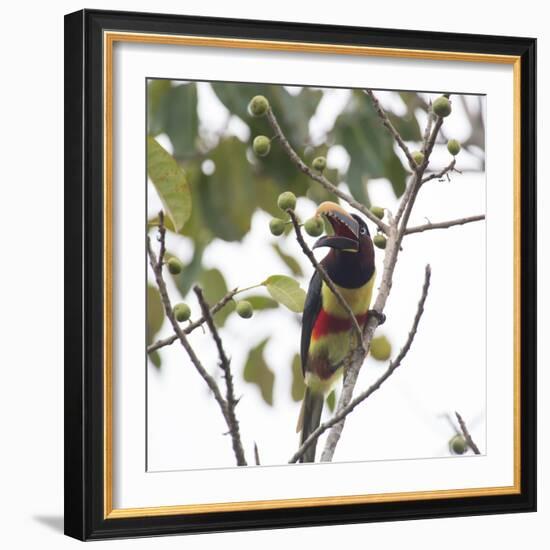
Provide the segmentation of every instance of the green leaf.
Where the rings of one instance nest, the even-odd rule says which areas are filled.
[[[147,92],[147,107],[148,133],[154,137],[164,131],[164,124],[166,108],[166,98],[172,86],[170,80],[164,79],[152,79],[148,81]]]
[[[400,160],[397,156],[392,156],[388,158],[385,167],[385,177],[389,179],[396,196],[400,196],[404,193],[406,186],[407,173]]]
[[[164,309],[159,291],[153,285],[147,285],[147,299],[146,303],[147,309],[147,316],[146,337],[148,346],[153,342],[164,321]],[[156,367],[160,367],[161,363],[160,355],[156,351],[148,356]]]
[[[169,137],[174,147],[174,156],[179,159],[191,156],[196,153],[196,144],[199,122],[197,108],[197,91],[195,83],[190,83],[173,87],[168,93],[166,110],[167,114],[164,124],[164,130]]]
[[[279,257],[286,265],[294,276],[299,277],[303,276],[303,272],[300,265],[296,259],[290,255],[286,254],[280,247],[277,243],[271,243],[274,250]]]
[[[370,206],[367,190],[368,179],[381,178],[389,178],[397,198],[404,192],[406,172],[394,149],[394,143],[392,138],[383,126],[370,101],[365,94],[355,91],[343,113],[336,120],[333,132],[333,136],[336,142],[344,146],[350,156],[350,163],[347,174],[344,178],[348,185],[353,196],[365,205]]]
[[[305,291],[300,287],[297,281],[285,275],[272,275],[261,284],[265,286],[272,297],[292,311],[300,314],[303,311],[306,295]]]
[[[177,288],[182,298],[185,298],[191,288],[192,284],[198,279],[202,270],[202,259],[205,246],[195,242],[195,247],[192,259],[182,270],[178,275],[172,275]],[[167,252],[167,258],[169,258],[169,254]]]
[[[291,364],[292,374],[291,396],[294,401],[301,401],[304,396],[306,387],[304,381],[301,364],[301,360],[299,354],[295,354]]]
[[[150,353],[149,354],[149,358],[155,367],[160,368],[161,366],[161,357],[157,350],[154,351]]]
[[[191,196],[185,175],[182,169],[170,154],[153,138],[149,136],[147,139],[147,166],[148,174],[154,185],[163,205],[164,210],[171,221],[176,231],[180,231],[185,223],[189,219],[191,212]]]
[[[268,297],[259,295],[249,296],[244,299],[249,302],[252,306],[255,311],[270,309],[274,309],[278,307],[278,302]]]
[[[199,281],[199,285],[202,287],[205,299],[210,306],[212,306],[227,294],[228,290],[225,280],[221,272],[217,268],[206,270],[204,270],[201,275]],[[218,327],[222,327],[224,325],[227,318],[234,309],[235,305],[233,301],[230,301],[225,307],[215,314],[214,319]]]
[[[268,100],[286,136],[296,145],[303,146],[308,139],[308,131],[309,121],[314,114],[323,95],[322,91],[306,87],[302,88],[298,94],[293,95],[284,87],[279,85],[259,84],[212,83],[212,88],[220,100],[230,112],[237,116],[250,126],[254,134],[261,133],[266,133],[267,123],[263,117],[257,118],[251,116],[247,109],[249,101],[256,95],[264,95]]]
[[[256,183],[253,178],[252,167],[246,157],[246,145],[233,136],[221,141],[215,149],[210,153],[209,157],[214,163],[216,168],[212,175],[202,175],[198,188],[205,222],[214,235],[226,241],[240,241],[250,229],[252,215],[257,206],[256,195]]]
[[[267,364],[263,355],[264,349],[268,341],[267,337],[255,347],[250,350],[243,372],[243,377],[246,382],[255,384],[259,387],[262,397],[267,404],[273,406],[273,389],[275,376]]]
[[[330,411],[330,412],[334,412],[336,404],[336,395],[335,390],[332,390],[328,395],[326,398],[326,402],[327,406]]]
[[[310,140],[308,131],[310,118],[315,112],[322,95],[322,91],[305,88],[296,96],[291,95],[284,87],[278,85],[213,83],[212,87],[220,100],[230,112],[240,118],[250,129],[250,142],[259,134],[269,135],[269,125],[264,116],[258,118],[250,116],[247,110],[248,103],[253,96],[260,94],[267,98],[285,134],[299,154],[303,156],[307,144]],[[275,200],[279,193],[290,190],[298,196],[304,196],[310,185],[310,179],[295,168],[280,145],[274,141],[269,155],[260,159],[255,159],[254,166],[258,184],[261,179],[270,180],[276,185]],[[259,196],[260,206],[274,216],[277,212],[272,210],[269,201]]]
[[[174,156],[179,160],[195,155],[199,123],[197,107],[197,89],[195,83],[188,83],[172,86],[170,80],[154,80],[149,83],[148,92],[149,132],[153,136],[165,132],[170,139],[173,146]]]

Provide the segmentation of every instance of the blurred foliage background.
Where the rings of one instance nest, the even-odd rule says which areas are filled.
[[[318,155],[326,156],[333,147],[342,147],[350,158],[345,169],[335,169],[330,162],[325,174],[330,180],[346,187],[356,199],[369,206],[369,181],[386,177],[397,198],[404,192],[407,175],[406,165],[394,147],[393,140],[382,126],[367,96],[360,90],[350,91],[331,128],[319,136],[312,135],[310,122],[328,90],[309,88],[292,88],[276,85],[254,84],[176,82],[167,80],[149,80],[148,85],[148,135],[154,138],[162,136],[169,141],[173,162],[183,168],[192,206],[190,215],[178,233],[192,241],[193,254],[180,273],[172,276],[180,296],[172,296],[173,303],[185,299],[195,281],[203,287],[207,301],[212,304],[224,296],[229,289],[221,270],[203,267],[203,254],[215,239],[240,243],[250,230],[253,214],[260,209],[274,216],[282,216],[276,205],[279,193],[290,190],[298,197],[306,196],[316,203],[337,198],[315,185],[290,162],[281,148],[273,144],[269,155],[260,159],[252,153],[251,142],[257,134],[271,135],[266,118],[253,118],[246,110],[252,96],[260,94],[267,98],[291,144],[307,164]],[[394,92],[393,105],[385,106],[393,123],[407,142],[419,142],[428,107],[426,96],[412,92]],[[258,386],[266,404],[273,405],[274,372],[270,369],[263,352],[267,339],[250,349],[247,361],[241,371],[234,365],[235,375]],[[201,121],[198,86],[208,86],[229,113],[224,130],[214,133]],[[148,343],[153,342],[163,322],[163,311],[154,281],[150,281],[148,288]],[[484,132],[481,113],[463,104],[472,130],[462,146],[470,151],[483,150]],[[302,400],[304,388],[298,354],[292,362],[292,400]],[[289,276],[302,277],[300,262],[273,243],[272,250],[287,266]],[[253,305],[257,315],[263,310],[279,307],[279,303],[259,292],[247,298]],[[235,309],[231,303],[215,316],[220,328]],[[150,360],[160,369],[162,362],[162,350],[150,354]],[[236,120],[243,131],[237,136],[225,129]],[[335,396],[333,392],[328,399],[329,409],[334,408]],[[149,230],[154,231],[156,218],[149,219]],[[479,155],[479,170],[483,170],[483,155]],[[167,230],[175,232],[174,225],[167,221]]]

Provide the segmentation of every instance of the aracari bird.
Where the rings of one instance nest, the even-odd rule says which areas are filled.
[[[343,363],[352,349],[359,344],[349,315],[316,270],[310,281],[302,319],[301,346],[301,361],[306,389],[297,429],[301,434],[301,444],[319,426],[325,397],[329,393],[343,373]],[[373,245],[366,222],[357,215],[349,213],[337,204],[326,201],[318,207],[317,214],[325,218],[328,234],[317,240],[313,248],[329,247],[330,251],[320,263],[355,315],[360,327],[367,321],[375,277],[375,261]],[[303,454],[301,462],[315,462],[316,441]]]

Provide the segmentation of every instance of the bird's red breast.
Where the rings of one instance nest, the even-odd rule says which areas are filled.
[[[342,317],[330,314],[326,310],[321,309],[315,322],[312,332],[311,339],[314,341],[326,335],[349,331],[352,327],[352,320],[348,317]],[[364,314],[357,315],[357,321],[361,327],[366,322],[368,314],[366,311]]]

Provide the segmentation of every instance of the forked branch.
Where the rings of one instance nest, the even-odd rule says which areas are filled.
[[[222,341],[210,312],[210,308],[205,299],[202,290],[197,285],[193,289],[196,295],[204,317],[211,333],[217,348],[220,361],[219,365],[223,372],[226,388],[226,394],[227,422],[232,441],[233,448],[237,461],[237,465],[247,465],[240,436],[239,423],[235,411],[238,401],[235,396],[233,380],[231,369],[230,361],[225,352]]]
[[[208,386],[220,408],[229,430],[233,437],[231,416],[228,405],[221,393],[218,385],[214,379],[207,371],[202,364],[189,342],[185,333],[180,326],[174,314],[162,272],[163,266],[163,260],[165,252],[165,236],[164,215],[162,211],[159,214],[159,257],[157,258],[152,246],[150,237],[147,235],[147,250],[150,264],[154,274],[161,298],[165,313],[177,338],[187,353],[191,361],[198,373]],[[242,457],[236,453],[234,448],[237,464],[241,465],[244,458],[244,452]],[[240,447],[242,451],[242,445],[239,438]]]
[[[325,431],[341,422],[347,416],[361,403],[363,402],[382,386],[382,385],[395,371],[399,367],[409,351],[416,335],[420,321],[424,311],[425,302],[428,294],[431,276],[431,269],[428,264],[425,269],[424,283],[412,325],[405,343],[396,357],[390,363],[387,369],[377,381],[343,407],[329,420],[323,423],[315,430],[310,435],[291,458],[288,463],[295,463],[301,458],[305,452]]]

